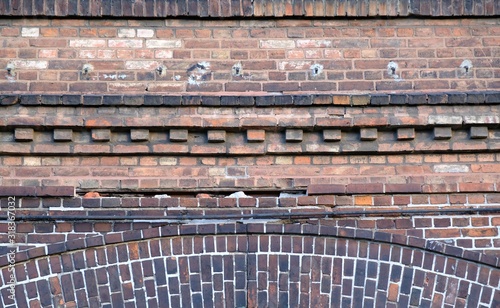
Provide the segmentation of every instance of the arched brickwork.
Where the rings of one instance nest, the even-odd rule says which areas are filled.
[[[500,276],[499,259],[446,245],[441,242],[365,230],[306,224],[225,223],[223,224],[177,225],[118,233],[50,245],[45,249],[36,248],[19,254],[16,267],[16,304],[7,299],[8,278],[7,258],[0,259],[2,270],[1,290],[3,307],[178,307],[296,307],[360,307],[403,306],[494,307],[500,304],[499,280]]]

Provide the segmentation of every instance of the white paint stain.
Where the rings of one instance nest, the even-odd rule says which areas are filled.
[[[122,74],[118,74],[120,75],[115,74],[111,75],[105,74],[103,74],[103,77],[106,79],[110,79],[115,80],[119,79],[124,80],[127,76],[128,75]]]

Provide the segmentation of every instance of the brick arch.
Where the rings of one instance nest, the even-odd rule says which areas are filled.
[[[16,304],[7,299],[8,267],[6,257],[0,258],[2,277],[0,289],[3,307],[129,307],[144,306],[146,302],[150,307],[189,306],[210,307],[224,303],[226,307],[319,306],[428,306],[432,304],[456,306],[492,307],[500,305],[499,277],[499,259],[437,242],[391,234],[322,225],[298,224],[269,224],[259,223],[245,224],[225,223],[227,224],[177,225],[110,234],[51,245],[46,248],[33,249],[17,254],[16,277]]]

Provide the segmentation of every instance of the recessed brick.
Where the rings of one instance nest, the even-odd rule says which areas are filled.
[[[397,139],[400,140],[411,140],[415,139],[415,129],[413,128],[398,128],[397,131]]]
[[[473,139],[484,139],[488,137],[488,128],[486,127],[471,127],[470,130],[470,138]]]
[[[16,128],[14,133],[16,142],[17,141],[32,141],[34,138],[34,130],[31,128]]]
[[[375,128],[361,128],[360,131],[360,139],[363,141],[372,141],[377,139],[378,137],[378,130]]]
[[[130,134],[131,140],[134,141],[148,141],[149,139],[149,130],[147,129],[131,129]]]
[[[452,132],[451,127],[435,127],[434,130],[434,139],[439,140],[450,139],[452,136]]]
[[[54,141],[61,142],[72,141],[73,139],[73,130],[71,129],[54,129],[53,135]]]
[[[207,133],[208,142],[214,143],[225,142],[226,140],[226,131],[222,130],[209,130]]]
[[[341,139],[341,130],[335,129],[327,129],[323,130],[323,137],[324,141],[340,141]]]
[[[92,129],[92,140],[95,141],[103,142],[110,141],[111,135],[111,131],[108,129]]]
[[[184,129],[171,129],[170,132],[170,141],[179,142],[186,142],[188,138],[188,130]]]
[[[287,129],[286,132],[286,141],[289,142],[301,142],[303,138],[303,130],[297,129]]]

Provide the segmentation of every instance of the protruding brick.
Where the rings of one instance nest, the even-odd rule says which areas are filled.
[[[170,141],[179,142],[186,142],[188,138],[188,130],[184,129],[171,129],[170,132]]]
[[[222,130],[209,130],[207,133],[208,142],[215,143],[221,142],[225,142],[226,140],[226,131]]]
[[[411,140],[415,139],[415,129],[413,128],[398,128],[397,131],[397,139],[400,140]]]
[[[323,130],[323,137],[324,141],[340,141],[341,139],[341,130],[335,129],[327,129]]]
[[[470,130],[470,138],[473,139],[483,139],[488,138],[488,128],[486,127],[471,127]]]
[[[134,141],[138,142],[141,141],[148,141],[149,139],[149,130],[147,129],[131,129],[130,134],[131,140]]]
[[[34,130],[31,128],[16,128],[14,133],[16,142],[17,141],[32,141],[34,138]]]
[[[54,141],[63,142],[72,141],[73,139],[73,130],[71,129],[54,129],[53,135]]]
[[[435,127],[434,130],[434,139],[439,140],[450,139],[452,136],[452,132],[451,127]]]
[[[362,95],[352,95],[351,98],[351,104],[354,106],[368,106],[370,103],[370,95],[366,94]]]
[[[247,141],[250,142],[264,142],[266,137],[266,135],[265,130],[259,130],[255,129],[253,130],[247,130]]]
[[[94,141],[105,142],[110,140],[111,138],[111,131],[108,129],[92,129],[92,140]]]
[[[378,137],[378,130],[375,128],[361,128],[360,131],[360,139],[363,141],[372,141],[377,139]]]
[[[297,129],[287,129],[286,132],[286,141],[289,142],[301,142],[303,138],[303,130]]]

